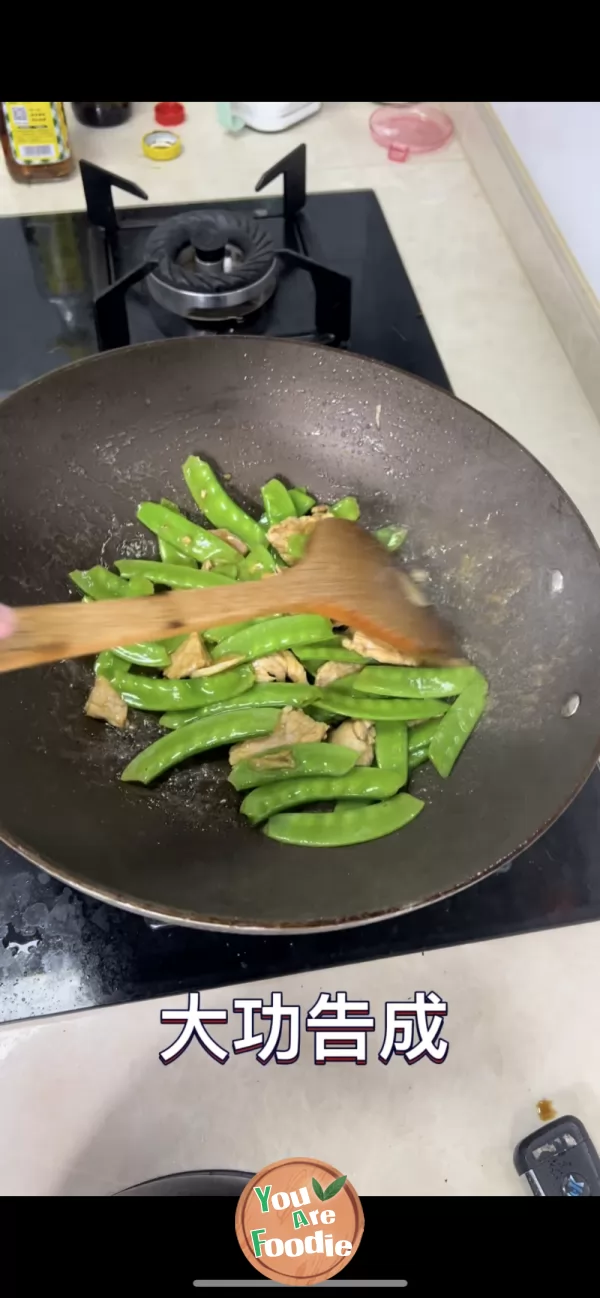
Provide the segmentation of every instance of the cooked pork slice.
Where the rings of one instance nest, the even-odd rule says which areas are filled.
[[[237,655],[229,655],[218,661],[197,669],[191,672],[192,678],[211,676],[225,671],[234,666],[243,662],[243,656]]]
[[[345,721],[329,733],[328,742],[344,746],[358,752],[357,766],[369,766],[373,763],[375,736],[375,728],[372,723],[362,720],[355,719]]]
[[[169,667],[165,669],[164,676],[170,679],[178,679],[193,675],[198,669],[208,667],[212,661],[202,638],[198,633],[194,632],[189,635],[173,653]]]
[[[98,676],[85,704],[85,713],[92,718],[101,719],[118,728],[124,728],[127,718],[127,706],[121,697],[107,679]]]
[[[257,681],[265,682],[289,680],[298,683],[307,683],[306,671],[290,650],[283,650],[261,658],[254,661],[253,665]]]
[[[419,665],[420,659],[414,656],[407,655],[394,647],[371,639],[359,631],[354,631],[342,640],[344,646],[378,662],[384,664],[413,666]]]
[[[333,661],[329,661],[322,664],[319,668],[315,677],[315,685],[323,688],[342,678],[356,673],[362,669],[360,664],[345,663]]]
[[[220,538],[244,556],[249,553],[249,548],[245,543],[226,528],[210,529],[214,535]]]
[[[289,518],[280,523],[274,525],[268,530],[267,535],[269,542],[287,563],[294,563],[297,559],[297,555],[290,550],[290,538],[301,536],[308,537],[313,531],[319,520],[318,516],[306,516],[298,518]]]
[[[274,748],[306,742],[321,742],[329,728],[326,724],[314,720],[299,709],[295,710],[287,706],[282,711],[274,731],[269,735],[260,738],[247,740],[233,746],[228,753],[231,766]]]

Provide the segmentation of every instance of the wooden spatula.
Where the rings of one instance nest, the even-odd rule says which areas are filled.
[[[323,519],[314,530],[304,558],[293,568],[268,579],[208,589],[173,591],[158,596],[104,601],[93,604],[75,602],[16,608],[16,630],[7,640],[0,640],[0,672],[98,652],[116,645],[165,638],[230,622],[237,622],[275,613],[318,612],[425,661],[436,662],[456,655],[456,645],[451,631],[424,601],[410,579],[395,566],[383,546],[354,523],[335,519]]]

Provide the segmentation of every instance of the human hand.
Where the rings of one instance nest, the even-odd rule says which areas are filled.
[[[13,610],[7,606],[0,604],[0,640],[9,637],[16,629],[17,621]]]

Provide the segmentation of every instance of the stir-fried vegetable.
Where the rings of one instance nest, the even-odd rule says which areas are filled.
[[[474,666],[432,667],[414,665],[397,650],[349,627],[333,629],[330,620],[314,613],[288,614],[283,607],[280,614],[157,642],[117,647],[96,657],[94,686],[85,705],[86,715],[122,729],[135,726],[127,710],[161,713],[158,723],[166,732],[136,755],[122,773],[122,781],[150,784],[177,764],[228,745],[231,785],[245,795],[240,810],[252,825],[262,825],[267,836],[284,844],[320,847],[349,846],[395,832],[417,817],[425,803],[403,791],[416,769],[428,761],[442,777],[447,777],[485,708],[488,684]],[[319,506],[306,487],[288,487],[275,476],[261,488],[263,514],[259,522],[232,499],[206,461],[191,455],[183,466],[184,479],[203,518],[194,522],[171,500],[141,503],[137,519],[157,538],[159,557],[117,559],[116,573],[101,565],[69,574],[85,601],[153,595],[156,589],[199,589],[272,577],[283,566],[299,561],[314,529],[328,516],[357,522],[361,508],[353,495]],[[390,551],[400,548],[406,536],[406,528],[387,526],[373,533]],[[330,810],[292,811],[306,804],[326,805]]]

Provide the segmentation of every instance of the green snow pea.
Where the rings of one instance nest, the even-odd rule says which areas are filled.
[[[408,730],[405,722],[379,721],[376,727],[375,751],[377,766],[385,770],[395,770],[399,777],[399,788],[404,786],[407,782],[408,776]]]
[[[87,570],[74,570],[69,573],[70,580],[88,597],[97,601],[117,598],[149,595],[153,594],[153,588],[150,582],[137,583],[133,592],[129,582],[100,565],[97,565]]]
[[[478,675],[476,667],[470,666],[452,668],[392,666],[383,666],[368,666],[356,677],[355,688],[360,692],[388,697],[411,698],[439,698],[459,695]]]
[[[235,563],[228,563],[217,561],[212,571],[217,575],[236,582],[239,578],[239,564]]]
[[[387,549],[393,552],[400,548],[406,538],[408,529],[400,527],[386,526],[376,530],[373,534]]]
[[[291,517],[297,517],[294,501],[287,488],[278,479],[272,478],[261,489],[261,494],[268,527],[273,526]]]
[[[196,561],[191,555],[179,550],[172,544],[161,537],[158,537],[158,544],[160,559],[165,563],[187,566],[193,568],[197,566]],[[182,513],[175,504],[164,498],[159,503],[165,508],[169,509],[178,514]]]
[[[123,675],[130,670],[131,664],[123,662],[117,660],[112,650],[106,650],[100,652],[96,657],[94,665],[94,671],[97,676],[103,677],[111,681],[117,671]]]
[[[154,502],[144,502],[137,508],[137,516],[140,522],[159,537],[168,541],[177,548],[191,555],[200,562],[210,559],[237,564],[238,553],[235,549],[213,533],[188,520],[185,516],[176,513],[172,510]]]
[[[240,809],[254,825],[281,811],[306,803],[355,798],[386,799],[397,793],[402,781],[401,771],[358,768],[341,777],[310,777],[280,780],[264,787],[253,789],[243,800]]]
[[[215,528],[226,528],[246,543],[251,549],[265,543],[265,534],[261,526],[230,498],[216,477],[210,465],[196,456],[189,456],[183,466],[183,474],[187,485],[195,502]]]
[[[192,756],[216,747],[232,744],[244,739],[271,733],[277,723],[280,714],[277,710],[263,708],[254,710],[232,710],[219,716],[206,717],[161,737],[137,755],[122,772],[121,779],[126,782],[135,781],[147,785],[170,768]]]
[[[224,639],[228,638],[233,634],[255,624],[253,620],[236,623],[234,622],[213,627],[203,632],[203,638],[213,644],[217,643]]]
[[[239,565],[239,575],[241,581],[257,580],[267,573],[276,573],[277,566],[273,556],[264,544],[254,548],[242,559]]]
[[[86,571],[74,570],[69,575],[74,584],[85,593],[85,597],[96,602],[116,598],[130,598],[154,594],[152,583],[142,576],[136,577],[134,581],[129,581],[98,565]],[[114,647],[114,653],[129,663],[149,667],[165,667],[169,665],[170,657],[167,648],[159,642],[140,642],[125,646]]]
[[[346,846],[367,841],[388,835],[403,827],[417,816],[425,803],[409,794],[400,793],[387,800],[365,807],[343,809],[328,813],[310,812],[283,813],[273,816],[267,823],[263,831],[266,835],[283,843],[313,847],[325,847]]]
[[[266,754],[241,761],[233,768],[228,781],[239,791],[299,777],[314,776],[329,777],[346,775],[356,764],[358,753],[341,745],[322,743],[302,743],[271,750]],[[272,759],[284,755],[289,762],[288,766],[276,768],[263,766],[266,757]]]
[[[141,710],[164,712],[195,709],[207,704],[233,698],[251,688],[255,677],[252,670],[246,667],[234,667],[225,672],[211,676],[177,680],[151,678],[132,673],[128,675],[117,670],[108,678],[114,687],[128,705]]]
[[[213,657],[218,660],[231,654],[240,655],[247,659],[253,660],[294,645],[305,645],[313,641],[321,641],[331,634],[331,624],[329,620],[316,614],[300,614],[274,618],[256,624],[228,637],[217,644],[213,652]]]
[[[331,512],[335,517],[351,521],[357,521],[360,516],[360,508],[357,499],[353,496],[348,496],[341,499],[330,506]]]
[[[429,758],[441,776],[448,777],[457,758],[484,711],[488,692],[488,683],[481,674],[477,673],[476,678],[461,693],[443,719],[430,742],[429,751]]]
[[[308,647],[298,649],[297,656],[304,665],[309,661],[313,664],[320,665],[325,662],[332,661],[348,663],[365,664],[370,661],[353,650],[346,649],[343,645],[342,636],[334,636],[330,639],[316,644],[312,644]]]
[[[270,616],[241,622],[232,622],[211,628],[203,632],[203,637],[213,643],[217,643],[246,628],[265,621],[271,621],[273,617],[282,615],[268,615]]]
[[[296,515],[300,517],[308,514],[315,505],[317,501],[303,488],[290,488],[289,493],[295,508]]]
[[[320,697],[320,692],[314,686],[287,682],[259,682],[243,692],[242,696],[215,702],[186,711],[166,712],[160,719],[159,724],[168,729],[178,728],[201,716],[222,711],[230,707],[250,707],[263,706],[283,708],[287,706],[303,708]]]
[[[155,560],[123,559],[116,561],[115,565],[122,577],[136,578],[138,574],[148,579],[152,583],[176,589],[184,589],[207,588],[231,583],[234,579],[227,575],[221,570],[203,571],[183,565],[165,563]]]
[[[343,716],[364,719],[375,722],[385,720],[394,721],[403,721],[419,720],[442,715],[448,710],[446,704],[441,701],[420,699],[414,700],[377,698],[361,695],[342,688],[343,680],[321,690],[321,705]]]
[[[161,668],[168,667],[170,660],[170,654],[166,647],[160,642],[140,642],[127,646],[114,647],[113,652],[121,659],[130,664],[151,668]]]
[[[409,772],[428,760],[430,742],[440,723],[440,719],[433,719],[420,725],[410,727],[408,733],[408,766]]]
[[[366,807],[373,805],[373,799],[358,799],[352,799],[351,806],[353,810],[358,810],[359,808]],[[348,809],[348,800],[343,800],[343,799],[334,803],[333,811],[340,811]]]

